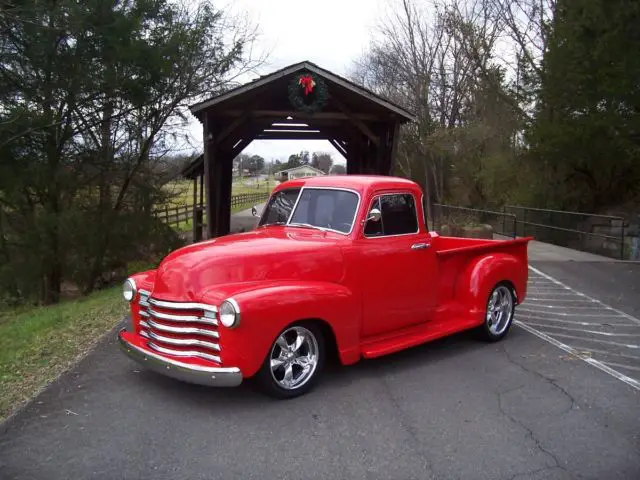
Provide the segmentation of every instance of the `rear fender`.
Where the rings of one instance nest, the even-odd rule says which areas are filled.
[[[526,287],[528,272],[527,267],[523,262],[513,255],[501,253],[493,253],[473,259],[458,278],[455,289],[455,298],[468,308],[469,313],[476,319],[478,324],[483,323],[488,297],[491,291],[498,283],[506,281],[512,284],[517,304],[526,296]]]
[[[288,325],[301,320],[320,320],[330,328],[335,338],[341,362],[345,364],[354,363],[359,359],[359,338],[361,310],[351,291],[344,286],[325,282],[299,282],[272,282],[262,285],[255,285],[249,290],[241,287],[237,290],[225,288],[208,292],[204,301],[218,305],[226,298],[232,297],[238,304],[240,312],[240,326],[230,329],[220,325],[221,356],[224,365],[231,365],[240,367],[245,377],[253,376],[259,369],[273,342],[279,333]]]

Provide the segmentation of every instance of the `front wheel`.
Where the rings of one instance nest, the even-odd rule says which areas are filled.
[[[321,373],[325,357],[325,344],[323,335],[319,328],[313,323],[302,323],[286,327],[274,341],[256,378],[257,383],[263,392],[270,396],[281,399],[292,398],[305,394],[312,389]]]
[[[509,285],[505,283],[501,283],[496,285],[490,294],[488,299],[485,316],[485,320],[481,328],[481,332],[486,340],[494,342],[500,340],[507,335],[512,323],[515,311],[515,297]]]

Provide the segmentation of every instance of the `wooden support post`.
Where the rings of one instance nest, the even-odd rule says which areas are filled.
[[[386,159],[386,168],[389,175],[391,175],[395,169],[397,152],[398,148],[399,138],[400,123],[396,122],[391,132],[390,144],[388,150],[388,156]]]
[[[200,175],[199,180],[200,185],[199,196],[199,206],[201,211],[203,211],[204,201],[204,173]]]
[[[350,147],[347,153],[347,159],[346,164],[347,174],[359,174],[359,169],[358,171],[359,165],[357,164],[356,151],[356,147],[353,141],[350,141]]]
[[[361,135],[355,134],[349,141],[350,146],[348,150],[347,171],[348,174],[362,174],[364,165],[363,166],[364,140]]]
[[[230,231],[231,198],[232,184],[232,160],[234,159],[227,154],[220,152],[216,172],[218,177],[216,181],[219,191],[218,201],[217,230],[217,236],[227,235]]]
[[[193,180],[193,195],[192,218],[192,240],[194,243],[200,241],[201,239],[202,228],[198,221],[199,212],[197,200],[198,196],[198,177],[196,176]]]
[[[216,147],[210,120],[208,115],[205,115],[203,121],[204,163],[205,206],[205,210],[207,219],[206,238],[213,238],[216,225],[216,217],[217,205],[214,178],[214,172],[216,161]]]
[[[381,141],[379,145],[374,149],[374,158],[372,158],[373,166],[375,174],[388,174],[388,166],[384,164],[386,164],[386,158],[388,157],[389,147],[389,132],[387,126],[380,126],[377,131],[379,132]]]
[[[362,157],[362,174],[375,174],[379,173],[376,163],[378,152],[383,148],[379,145],[376,145],[372,142],[370,140],[366,139],[364,143],[364,151]]]

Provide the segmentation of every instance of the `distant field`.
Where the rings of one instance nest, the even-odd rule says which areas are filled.
[[[234,179],[232,186],[232,195],[236,195],[246,193],[270,192],[277,183],[272,177],[268,179],[261,179],[257,180],[252,178]],[[173,196],[167,205],[171,206],[193,205],[193,182],[188,180],[180,180],[171,183],[166,186],[167,192]]]
[[[172,183],[166,186],[167,192],[172,196],[170,201],[166,205],[169,209],[169,214],[176,213],[170,209],[174,207],[192,206],[193,202],[193,181],[181,180]],[[232,186],[232,195],[268,192],[269,194],[277,183],[272,177],[267,180],[265,178],[257,180],[253,178],[234,179]],[[181,232],[192,231],[192,221],[189,219],[181,222],[171,224],[174,229]],[[251,208],[252,203],[232,205],[230,213],[234,213]],[[158,210],[163,211],[165,206],[164,205]]]

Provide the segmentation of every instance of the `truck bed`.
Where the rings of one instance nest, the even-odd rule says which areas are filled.
[[[526,268],[528,262],[527,243],[534,238],[530,237],[502,240],[493,240],[434,236],[433,245],[438,259],[439,291],[439,304],[444,305],[454,301],[454,286],[457,282],[458,276],[469,264],[479,257],[492,253],[507,254],[518,258]]]
[[[526,247],[529,241],[533,240],[533,237],[527,237],[505,240],[497,240],[451,237],[438,236],[433,238],[433,245],[439,257],[447,257],[453,255],[465,253],[474,253],[472,254],[484,253],[493,250],[497,250],[505,252],[511,250],[516,246],[525,245],[525,253]]]

